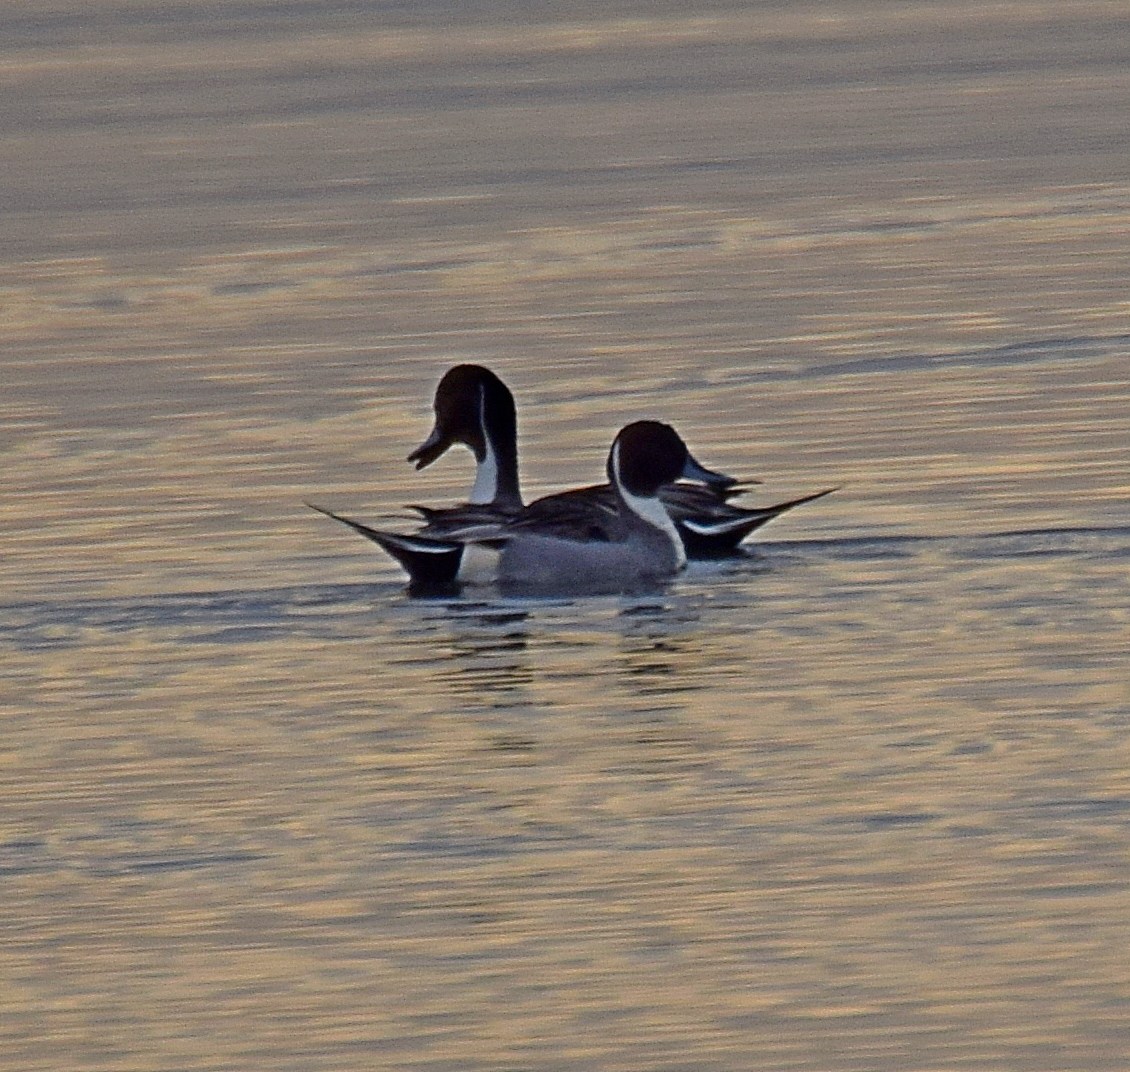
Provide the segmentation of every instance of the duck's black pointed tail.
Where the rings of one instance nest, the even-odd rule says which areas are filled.
[[[454,586],[463,555],[463,544],[455,542],[388,532],[379,530],[308,502],[308,507],[351,528],[357,533],[374,542],[399,562],[409,575],[411,588],[416,591],[438,590]]]
[[[739,544],[754,531],[793,507],[814,501],[836,491],[839,487],[834,487],[767,507],[747,509],[731,508],[736,512],[740,510],[740,516],[729,516],[718,519],[681,518],[677,523],[689,557],[702,559],[731,557],[740,554]]]

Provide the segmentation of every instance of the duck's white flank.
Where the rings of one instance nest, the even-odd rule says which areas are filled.
[[[458,574],[459,580],[467,583],[486,584],[496,580],[498,575],[499,551],[493,548],[468,542],[464,547]]]

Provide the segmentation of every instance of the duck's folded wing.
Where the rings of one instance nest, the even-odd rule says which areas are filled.
[[[426,523],[417,535],[466,542],[472,542],[495,535],[521,513],[522,507],[509,507],[492,504],[468,504],[454,507],[436,508],[413,504],[407,508],[417,512]]]
[[[609,485],[596,485],[550,495],[534,501],[524,508],[507,526],[514,531],[535,532],[541,535],[582,542],[601,541],[613,541],[619,538],[621,525],[615,497]]]

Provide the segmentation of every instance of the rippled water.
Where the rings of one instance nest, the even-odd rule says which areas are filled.
[[[21,692],[25,717],[10,726],[5,862],[8,975],[21,981],[7,1024],[31,1067],[61,1067],[59,1048],[100,1066],[289,1067],[1119,1068],[1127,1013],[1125,938],[1130,881],[1126,648],[1130,528],[952,538],[850,539],[767,544],[748,562],[697,568],[665,597],[554,602],[403,600],[394,584],[332,585],[26,604],[5,609],[8,679]]]
[[[0,816],[0,1038],[7,1065],[32,1070],[807,1070],[811,1072],[1121,1072],[1130,1066],[1130,482],[1130,316],[1123,263],[1130,212],[1126,15],[1119,3],[712,5],[546,3],[535,15],[496,5],[90,3],[78,17],[36,0],[0,11],[4,377],[0,404],[4,778]],[[447,365],[488,362],[516,389],[527,494],[598,479],[615,428],[639,416],[673,421],[705,464],[762,481],[755,503],[844,486],[764,528],[747,559],[693,567],[654,597],[516,601],[476,587],[453,599],[410,600],[393,562],[301,501],[376,519],[411,501],[456,501],[470,483],[466,454],[416,474],[403,460],[429,428],[429,393]]]

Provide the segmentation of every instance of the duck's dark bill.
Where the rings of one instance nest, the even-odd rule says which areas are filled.
[[[439,457],[451,446],[451,442],[441,432],[438,425],[423,443],[407,456],[407,461],[416,463],[416,469],[419,470],[429,465]]]

